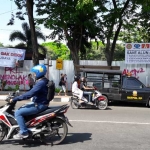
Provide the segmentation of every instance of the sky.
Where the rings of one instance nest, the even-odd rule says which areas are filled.
[[[24,21],[20,21],[19,19],[15,18],[15,22],[14,25],[10,25],[8,26],[7,24],[9,21],[11,17],[11,13],[13,13],[15,15],[17,11],[17,7],[14,2],[14,0],[0,0],[0,5],[1,3],[0,8],[0,43],[3,43],[4,46],[10,45],[14,45],[13,46],[20,43],[20,41],[16,40],[12,42],[10,41],[9,40],[9,36],[11,33],[12,32],[16,30],[22,31],[21,23],[22,24],[24,22],[28,22],[28,18],[26,17]],[[38,26],[41,28],[41,32],[46,36],[48,36],[50,34],[50,30],[49,30],[45,28],[41,25],[42,26]],[[40,41],[40,40],[37,42],[41,43],[45,42],[44,41]],[[48,42],[51,40],[47,40],[46,42]]]

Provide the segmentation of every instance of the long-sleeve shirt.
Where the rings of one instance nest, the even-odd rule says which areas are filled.
[[[36,103],[47,104],[50,102],[47,100],[48,89],[47,85],[48,83],[48,79],[44,78],[43,79],[39,79],[30,91],[27,92],[20,96],[18,96],[14,98],[13,97],[13,101],[19,101],[28,99],[32,97],[33,97],[33,100],[32,101]]]

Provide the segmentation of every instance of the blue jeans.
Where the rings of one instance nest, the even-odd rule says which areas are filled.
[[[17,110],[15,112],[15,117],[20,128],[20,133],[23,134],[27,134],[28,132],[28,130],[25,124],[24,116],[28,116],[30,115],[37,114],[37,113],[42,111],[46,109],[48,106],[47,106],[43,104],[38,104],[36,107],[35,105],[32,101],[31,103],[29,103],[21,107]]]

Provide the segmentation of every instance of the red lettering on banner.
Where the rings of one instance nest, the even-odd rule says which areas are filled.
[[[11,53],[11,56],[20,57],[22,57],[24,55],[16,53]]]
[[[129,71],[128,69],[124,69],[122,73],[124,75],[129,74],[127,73],[131,73],[131,75],[136,77],[137,79],[138,77],[139,79],[138,74],[141,73],[145,72],[143,68],[139,68],[141,69],[133,69]]]
[[[20,84],[18,85],[24,84],[25,84],[25,83],[28,79],[27,80],[27,75],[23,75],[22,73],[24,72],[18,71],[18,68],[11,68],[5,67],[5,74],[3,75],[0,74],[0,80],[6,80],[7,81],[7,85],[13,85]]]
[[[18,71],[17,67],[15,68],[13,68],[5,67],[5,75],[8,71],[11,75],[12,72],[14,74],[21,73],[23,72]]]
[[[1,52],[1,55],[4,55],[9,56],[9,53],[7,52]]]
[[[142,44],[142,48],[145,49],[150,48],[150,45],[148,44]]]

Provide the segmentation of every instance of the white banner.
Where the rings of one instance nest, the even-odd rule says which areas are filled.
[[[150,64],[150,43],[126,43],[125,46],[125,63],[128,64]]]
[[[9,48],[0,48],[0,66],[3,67],[15,67],[17,62],[17,61],[24,60],[25,54],[25,50],[21,49]]]

